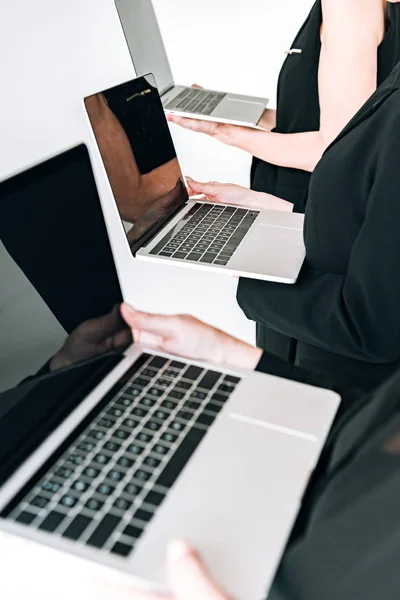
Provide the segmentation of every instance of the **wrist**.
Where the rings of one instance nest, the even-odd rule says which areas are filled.
[[[225,364],[230,366],[248,370],[254,370],[259,362],[263,352],[261,349],[246,343],[242,341],[227,335],[227,338],[223,347],[222,362]]]
[[[238,131],[240,127],[233,125],[223,123],[219,123],[217,127],[214,137],[219,141],[227,145],[233,146],[237,145]]]
[[[51,372],[56,371],[62,368],[64,368],[70,365],[71,363],[66,357],[62,349],[60,351],[56,353],[50,361],[49,364],[49,369]]]
[[[273,195],[262,192],[256,192],[257,196],[256,200],[257,206],[265,209],[272,210],[276,210],[288,212],[292,212],[294,206],[292,203],[285,200],[277,197]]]

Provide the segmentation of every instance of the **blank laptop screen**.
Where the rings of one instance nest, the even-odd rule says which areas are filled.
[[[166,91],[172,88],[174,83],[172,74],[162,37],[151,0],[116,0],[116,6],[137,77],[151,73],[155,75],[159,90],[161,95]]]
[[[117,310],[122,297],[99,198],[86,146],[81,145],[0,183],[0,393],[21,384],[23,380],[44,373],[48,374],[63,367],[95,357],[112,348],[115,341],[125,344],[131,342]]]
[[[107,173],[121,218],[126,227],[128,240],[132,247],[158,223],[162,223],[168,215],[172,214],[187,202],[188,195],[171,136],[154,78],[149,74],[91,96],[85,99],[85,105]]]

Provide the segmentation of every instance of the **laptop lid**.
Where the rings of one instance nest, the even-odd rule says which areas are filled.
[[[137,77],[151,72],[155,75],[161,95],[173,87],[174,83],[172,74],[162,37],[151,0],[116,0],[116,6]]]
[[[188,201],[188,194],[154,77],[149,74],[87,97],[84,101],[87,112],[105,167],[119,212],[126,229],[128,241],[134,253],[160,230]]]
[[[130,332],[121,319],[118,310],[122,295],[87,149],[80,145],[0,183],[0,484],[27,456],[122,358],[123,351],[132,341]]]

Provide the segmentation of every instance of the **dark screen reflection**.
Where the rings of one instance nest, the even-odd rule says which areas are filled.
[[[127,346],[131,341],[131,335],[120,317],[119,308],[122,297],[104,220],[86,146],[81,145],[41,164],[0,184],[0,392],[18,385],[27,378],[49,373]]]
[[[128,229],[128,240],[132,243],[170,212],[184,204],[188,198],[186,189],[160,98],[152,75],[147,75],[97,94],[85,99],[85,104],[122,220],[133,226]]]

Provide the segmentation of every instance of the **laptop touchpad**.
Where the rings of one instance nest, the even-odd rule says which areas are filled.
[[[272,281],[292,282],[296,280],[305,256],[305,251],[302,230],[268,225],[262,223],[254,226],[247,238],[232,258],[229,264],[232,269],[249,270],[249,265],[254,273],[260,273],[270,277]]]

